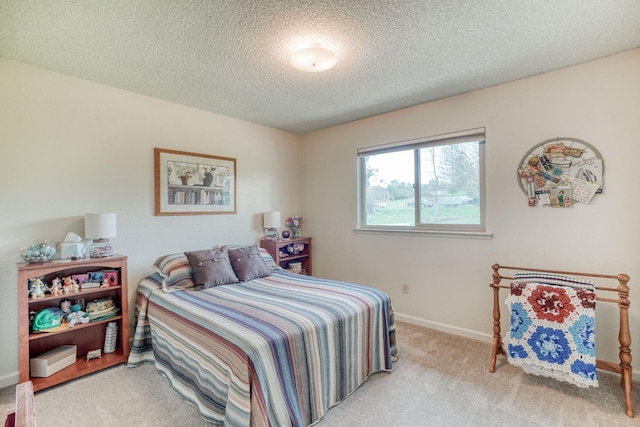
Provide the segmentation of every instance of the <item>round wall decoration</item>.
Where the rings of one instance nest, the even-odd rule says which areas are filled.
[[[558,137],[540,142],[531,148],[522,158],[518,166],[517,175],[518,182],[523,192],[527,195],[529,206],[571,207],[575,203],[589,203],[594,194],[603,192],[603,160],[598,150],[590,144],[580,139],[565,137]]]

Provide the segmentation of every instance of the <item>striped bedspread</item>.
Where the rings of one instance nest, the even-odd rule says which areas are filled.
[[[330,408],[352,393],[373,373],[392,370],[392,355],[396,354],[394,318],[389,297],[381,291],[370,288],[275,270],[271,276],[247,282],[194,291],[161,292],[159,274],[149,276],[140,283],[136,304],[139,314],[128,366],[151,362],[165,375],[174,389],[185,399],[196,406],[205,420],[217,425],[242,426],[308,426],[320,420]]]

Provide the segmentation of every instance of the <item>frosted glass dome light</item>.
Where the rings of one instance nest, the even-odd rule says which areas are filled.
[[[337,62],[337,55],[333,52],[327,49],[323,48],[318,44],[313,44],[312,47],[301,50],[293,54],[291,58],[291,63],[296,69],[307,72],[319,72],[327,70],[333,67]]]

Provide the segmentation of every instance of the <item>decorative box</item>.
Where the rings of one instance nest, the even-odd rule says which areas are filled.
[[[289,265],[288,266],[291,271],[291,272],[299,274],[302,272],[302,263],[300,262],[291,262],[287,264]]]
[[[30,359],[30,369],[32,377],[47,377],[75,363],[76,362],[77,346],[73,345],[63,345],[49,351],[34,357]]]

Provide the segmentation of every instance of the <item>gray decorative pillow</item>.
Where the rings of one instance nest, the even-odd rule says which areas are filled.
[[[263,277],[270,276],[271,272],[263,259],[257,246],[249,246],[245,247],[239,248],[229,250],[229,258],[234,271],[240,281],[247,281]]]
[[[211,287],[228,284],[235,283],[239,281],[235,274],[229,259],[229,255],[226,248],[220,249],[211,249],[189,252],[184,252],[188,259],[192,269],[194,281],[196,285],[204,285],[205,289]]]

